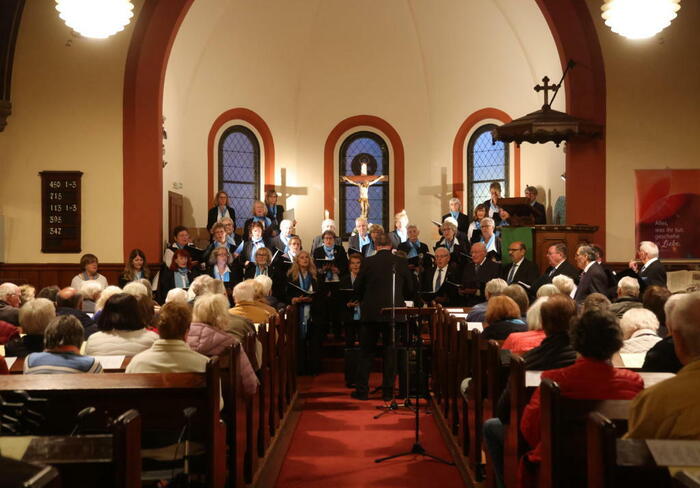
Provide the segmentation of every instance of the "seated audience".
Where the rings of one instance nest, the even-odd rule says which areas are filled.
[[[44,350],[44,333],[47,326],[56,316],[55,306],[52,302],[45,298],[37,298],[22,306],[20,310],[20,325],[25,335],[21,337],[17,337],[8,342],[5,346],[5,355],[12,357],[24,357],[33,352],[40,352]]]
[[[639,308],[643,306],[639,299],[639,282],[634,278],[626,276],[619,280],[617,287],[617,297],[611,305],[609,310],[619,318],[620,318],[629,310],[633,308]]]
[[[142,283],[137,281],[131,282],[126,284],[123,289],[122,292],[133,296],[137,298],[141,296],[150,296],[150,290]]]
[[[527,326],[521,318],[521,313],[517,304],[509,297],[502,295],[494,297],[488,301],[484,325],[484,330],[480,336],[485,340],[505,340],[512,332],[523,332],[527,331]]]
[[[608,278],[602,266],[596,261],[597,255],[593,248],[588,245],[580,245],[576,252],[576,264],[582,271],[577,289],[574,298],[578,303],[583,302],[587,296],[593,293],[599,293],[607,296],[608,290]]]
[[[651,311],[641,308],[634,308],[627,311],[620,320],[620,327],[623,333],[623,345],[620,351],[622,353],[645,353],[662,339],[658,335],[659,322],[655,315]]]
[[[134,356],[126,369],[126,373],[163,373],[186,372],[205,372],[209,358],[191,349],[185,342],[192,319],[192,312],[187,304],[176,302],[169,302],[161,308],[158,323],[159,339],[155,340],[150,348],[145,350]]]
[[[481,229],[481,220],[486,217],[486,208],[483,204],[479,204],[474,208],[473,215],[473,219],[468,228],[466,235],[468,241],[472,243],[480,241]]]
[[[545,284],[538,288],[536,294],[536,298],[547,297],[552,296],[556,294],[561,294],[560,290],[556,286],[552,284]]]
[[[629,267],[634,276],[639,279],[640,287],[642,293],[650,286],[654,286],[667,287],[667,278],[664,265],[659,260],[659,251],[658,247],[655,243],[648,241],[642,241],[639,246],[637,255],[642,264],[635,260],[630,261]]]
[[[96,280],[82,282],[83,283],[79,291],[83,298],[82,303],[82,311],[94,315],[96,303],[103,289],[102,285]]]
[[[664,306],[664,315],[669,318],[666,322],[667,335],[658,342],[647,352],[642,370],[652,372],[662,372],[677,373],[683,366],[676,355],[673,336],[671,333],[673,325],[672,322],[672,315],[675,307],[686,294],[675,294],[668,298]]]
[[[7,282],[0,284],[0,320],[19,327],[19,309],[21,301],[21,295],[19,287],[12,283]]]
[[[112,296],[119,293],[122,293],[122,289],[118,286],[110,285],[101,292],[99,297],[95,305],[95,311],[93,315],[93,321],[97,322],[98,318],[102,311],[107,300]]]
[[[84,329],[86,339],[93,333],[97,331],[95,321],[82,310],[82,295],[75,289],[70,286],[59,291],[56,298],[56,315],[60,316],[65,315],[71,315],[76,317],[81,323]]]
[[[667,288],[659,286],[654,285],[647,287],[642,296],[642,306],[646,309],[651,310],[657,317],[659,321],[660,331],[660,336],[665,336],[667,332],[666,327],[665,303],[671,295],[671,293]]]
[[[624,368],[615,368],[609,359],[622,347],[622,336],[615,315],[607,311],[591,310],[574,320],[571,330],[571,345],[580,355],[573,365],[560,369],[545,371],[540,376],[557,382],[562,398],[599,400],[614,399],[631,399],[644,389],[644,383],[639,374]],[[527,461],[536,465],[541,461],[540,444],[541,435],[540,414],[540,389],[537,387],[524,411],[520,427],[525,439],[532,449],[526,456]]]
[[[491,298],[501,295],[504,289],[508,286],[506,282],[499,278],[494,278],[486,283],[484,290],[486,301],[478,303],[469,311],[467,318],[467,322],[484,322],[488,303]]]
[[[80,264],[81,272],[72,279],[70,287],[76,290],[80,290],[83,282],[90,280],[97,280],[102,286],[102,288],[106,288],[108,285],[106,278],[102,275],[98,273],[98,258],[93,254],[83,254],[80,260]]]
[[[581,306],[581,312],[584,313],[590,310],[608,311],[611,304],[608,298],[604,295],[600,293],[592,293],[584,300]]]
[[[245,318],[254,323],[266,323],[272,314],[255,301],[255,289],[254,280],[245,280],[234,287],[233,294],[235,305],[233,308],[229,309],[229,313],[233,315]]]
[[[19,286],[20,292],[20,306],[21,306],[30,301],[35,299],[35,294],[36,290],[34,286],[27,284]]]
[[[55,303],[56,299],[56,296],[61,289],[55,285],[51,285],[46,287],[42,288],[36,296],[38,298],[45,298]]]
[[[265,275],[260,275],[254,278],[255,294],[255,300],[272,315],[277,314],[277,311],[284,305],[276,297],[272,295],[273,283],[272,279]],[[284,284],[286,285],[286,280]]]
[[[687,293],[677,302],[668,318],[676,352],[683,366],[676,376],[657,384],[641,393],[633,402],[630,411],[627,437],[642,439],[687,439],[700,440],[700,371],[700,292]]]
[[[471,307],[486,300],[485,295],[485,286],[488,281],[500,277],[500,265],[492,260],[487,259],[486,247],[482,242],[476,242],[471,247],[471,263],[467,259],[463,267],[461,285],[458,293],[464,297],[464,306]]]
[[[102,373],[102,366],[94,357],[80,355],[80,349],[83,342],[84,332],[83,327],[78,319],[70,314],[54,318],[47,326],[44,332],[44,351],[31,353],[26,358],[24,364],[24,374],[54,374],[87,373]]]
[[[515,332],[510,334],[502,345],[502,349],[507,350],[514,354],[522,355],[525,352],[539,346],[545,337],[545,333],[542,327],[540,311],[542,304],[547,302],[548,297],[543,297],[537,299],[527,311],[526,320],[528,331],[524,332]]]
[[[516,284],[512,284],[507,286],[503,291],[502,294],[511,298],[518,305],[520,312],[520,317],[524,319],[526,317],[528,309],[530,304],[529,299],[525,290],[520,286]]]
[[[119,286],[123,288],[127,283],[142,279],[150,280],[151,276],[150,270],[147,265],[145,253],[140,249],[136,248],[131,251],[124,268],[119,278]]]
[[[159,303],[163,303],[165,298],[170,290],[174,288],[179,288],[188,289],[197,274],[192,267],[192,260],[188,251],[183,249],[179,249],[174,252],[172,261],[169,267],[162,269],[160,273],[157,294]]]
[[[99,331],[89,337],[87,341],[85,350],[87,354],[96,355],[118,355],[133,356],[144,350],[148,349],[158,337],[156,333],[146,329],[139,311],[137,300],[134,296],[124,293],[114,295],[108,299],[97,323]]]
[[[174,288],[168,292],[167,297],[166,295],[165,303],[173,302],[173,301],[187,304],[188,300],[187,293],[184,289]]]
[[[564,274],[555,276],[552,280],[552,284],[563,294],[567,296],[573,297],[574,292],[576,288],[574,280],[570,277]]]

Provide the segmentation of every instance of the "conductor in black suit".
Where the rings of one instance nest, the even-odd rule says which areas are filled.
[[[529,199],[536,225],[546,225],[546,212],[545,207],[541,203],[537,202],[537,198],[538,192],[537,188],[533,186],[527,186],[525,190],[525,196]]]
[[[638,256],[642,266],[635,260],[630,261],[629,267],[636,276],[640,284],[640,293],[643,293],[646,288],[654,285],[667,287],[667,278],[664,265],[658,260],[659,251],[658,246],[654,243],[650,241],[642,241],[639,246],[638,252]]]
[[[583,302],[587,296],[593,293],[600,293],[607,296],[608,288],[608,278],[602,266],[596,261],[597,255],[594,249],[588,245],[581,245],[577,250],[575,259],[578,266],[582,271],[577,289],[574,297],[577,303]]]
[[[527,249],[524,242],[516,241],[509,244],[508,253],[512,262],[504,267],[502,273],[502,278],[509,284],[520,284],[528,293],[533,284],[539,277],[539,272],[536,264],[525,257]]]
[[[361,322],[359,334],[360,352],[355,386],[356,390],[350,396],[362,400],[368,400],[368,382],[371,365],[378,337],[381,335],[384,346],[383,379],[382,387],[384,400],[391,400],[395,377],[395,357],[390,324],[392,314],[382,314],[381,309],[389,307],[405,307],[405,300],[415,300],[411,274],[407,266],[407,260],[393,255],[391,251],[393,245],[387,233],[381,233],[375,238],[376,254],[366,259],[354,283],[354,287],[360,302]],[[396,292],[392,301],[392,291]]]
[[[559,275],[565,275],[577,281],[581,271],[567,260],[567,254],[568,250],[565,243],[561,242],[549,246],[546,256],[549,263],[543,274],[535,283],[532,288],[533,294],[544,284],[552,283],[552,279]]]
[[[227,217],[232,219],[235,229],[236,219],[235,210],[229,205],[229,197],[225,191],[219,191],[215,197],[213,207],[208,210],[207,229],[211,231],[212,226],[216,223]]]
[[[478,242],[472,245],[471,250],[471,263],[465,264],[461,280],[462,288],[460,288],[459,293],[464,296],[464,306],[472,307],[478,303],[486,301],[485,292],[485,284],[492,279],[499,278],[501,274],[501,265],[487,258],[486,248],[483,243]]]

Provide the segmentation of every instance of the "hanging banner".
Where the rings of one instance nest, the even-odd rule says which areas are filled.
[[[651,241],[658,245],[661,259],[700,259],[700,170],[684,170],[668,169],[666,170],[636,170],[636,242]]]

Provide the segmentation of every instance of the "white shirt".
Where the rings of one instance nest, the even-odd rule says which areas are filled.
[[[515,274],[516,274],[519,267],[522,263],[524,261],[524,257],[516,263],[513,263],[513,264],[507,276],[508,279],[512,276],[513,280],[515,278]]]
[[[642,272],[650,265],[655,261],[658,261],[658,259],[659,258],[655,257],[647,261],[642,267],[640,271],[640,273]]]
[[[597,262],[595,261],[591,262],[589,262],[586,266],[583,271],[584,273],[588,272],[589,268],[594,264]]]
[[[438,290],[437,284],[437,280],[439,273],[440,270],[442,270],[442,274],[440,275],[441,281],[441,285],[446,281],[447,275],[447,266],[443,267],[445,268],[436,268],[434,273],[433,280],[433,290],[436,291]]]

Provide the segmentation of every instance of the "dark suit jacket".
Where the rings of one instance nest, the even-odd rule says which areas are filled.
[[[512,284],[517,284],[518,282],[522,282],[528,285],[532,286],[534,282],[538,279],[539,272],[536,264],[535,263],[524,258],[522,262],[516,271],[513,277]],[[507,281],[508,275],[514,263],[510,263],[502,269],[502,278]],[[525,290],[529,292],[529,289]]]
[[[658,260],[657,260],[652,263],[643,271],[639,271],[640,290],[641,294],[647,287],[655,285],[666,287],[667,285],[667,279],[664,265]]]
[[[16,326],[19,326],[19,308],[16,308],[3,301],[0,301],[0,320],[4,321]]]
[[[428,257],[429,253],[429,248],[425,243],[418,241],[419,246],[418,255],[423,254],[423,259],[421,265],[425,265],[430,258]],[[412,244],[411,242],[407,240],[399,245],[396,249],[404,252],[408,255],[411,250]]]
[[[580,269],[571,264],[568,260],[564,260],[556,269],[552,274],[554,268],[551,266],[547,267],[544,272],[535,282],[531,290],[531,294],[535,294],[539,288],[545,284],[551,284],[553,278],[559,275],[565,275],[571,278],[575,281],[577,281],[580,274]]]
[[[274,217],[270,211],[270,207],[267,207],[268,211],[267,217],[272,221],[272,226],[275,231],[279,233],[279,226],[280,222],[284,219],[284,207],[280,205],[275,205],[276,212]]]
[[[267,240],[272,239],[274,232],[274,226],[272,221],[270,218],[270,224],[267,226],[266,221],[260,223],[263,223],[263,238]],[[250,218],[245,221],[242,235],[244,241],[250,241],[250,225],[254,222],[253,218]]]
[[[458,231],[464,233],[466,236],[470,222],[469,218],[465,213],[460,212],[457,219],[458,225]],[[451,213],[449,213],[442,216],[443,223],[446,218],[451,217]]]
[[[587,272],[582,273],[574,299],[578,302],[582,302],[589,294],[597,292],[607,296],[608,290],[608,278],[602,266],[597,263],[593,263],[590,267]]]
[[[461,240],[458,236],[457,239],[458,244],[454,245],[451,254],[450,262],[455,264],[461,267],[463,263],[469,260],[469,256],[466,256],[470,254],[471,245],[465,240]],[[437,241],[434,246],[434,250],[440,247],[446,247],[444,237]]]
[[[246,261],[251,261],[251,256],[250,255],[252,251],[253,245],[253,240],[248,240],[244,242],[242,250],[238,258],[239,262],[244,265]],[[263,243],[271,252],[274,256],[275,250],[276,249],[272,249],[267,240],[263,237]]]
[[[468,289],[475,289],[480,290],[478,294],[465,295],[464,300],[464,305],[470,307],[478,303],[485,301],[484,290],[486,282],[501,276],[501,268],[500,264],[486,258],[480,266],[477,274],[475,270],[474,262],[466,262],[463,268],[461,284]]]
[[[355,249],[359,251],[362,251],[360,244],[359,235],[355,234],[353,235],[352,235],[348,238],[348,242],[349,248]],[[350,249],[348,249],[348,252],[351,253]],[[369,234],[366,235],[369,237]]]
[[[361,302],[361,319],[366,322],[389,322],[391,318],[390,314],[381,314],[380,309],[393,306],[398,307],[405,307],[405,300],[415,300],[415,294],[411,274],[407,266],[407,260],[393,255],[390,250],[380,250],[375,255],[368,258],[364,261],[355,283],[354,287],[357,292]],[[393,269],[395,269],[395,296],[392,302],[392,295]]]
[[[281,253],[285,252],[285,245],[283,241],[281,239],[279,235],[278,235],[274,237],[269,241],[269,245],[274,255],[275,249],[279,249]],[[296,236],[295,234],[291,234],[293,235],[289,237]]]
[[[339,275],[346,273],[348,269],[348,258],[346,253],[342,245],[335,245],[333,251],[335,258],[335,263],[339,270]],[[313,250],[312,256],[314,260],[321,259],[325,259],[326,257],[323,247],[322,246]],[[322,272],[320,268],[316,262],[319,273],[320,275]]]
[[[536,225],[546,225],[546,211],[544,205],[538,202],[534,202],[531,206],[533,211],[534,216]]]
[[[357,295],[353,292],[338,291],[339,297],[338,306],[340,309],[340,315],[342,323],[348,323],[353,321],[354,309],[347,306],[348,301],[354,301]],[[349,272],[340,277],[339,290],[348,290],[353,288],[351,277]]]
[[[501,221],[500,214],[498,213],[493,214],[490,212],[491,200],[490,198],[484,202],[483,203],[483,204],[486,208],[486,216],[492,218],[497,226],[499,225]]]
[[[393,249],[398,249],[398,247],[402,242],[401,243],[401,238],[396,230],[389,232],[389,236],[391,240],[392,244]]]
[[[156,292],[156,298],[159,304],[164,304],[168,292],[175,287],[174,271],[173,271],[168,268],[161,269],[158,281],[158,288]],[[188,274],[188,278],[190,285],[198,274],[196,270],[191,270]]]
[[[458,268],[454,263],[450,262],[447,267],[447,272],[442,278],[442,285],[435,296],[447,299],[441,303],[445,306],[460,306],[461,302],[461,298],[458,292],[458,288],[450,284],[446,283],[447,281],[459,284],[459,272]],[[429,268],[425,269],[421,278],[421,292],[433,292],[433,283],[437,269],[434,265]],[[427,302],[431,295],[422,294],[422,300]]]
[[[217,222],[218,218],[218,205],[208,210],[207,229],[211,229],[212,226]],[[236,225],[236,218],[235,211],[232,207],[228,206],[227,209],[230,216],[234,223],[234,228]]]

